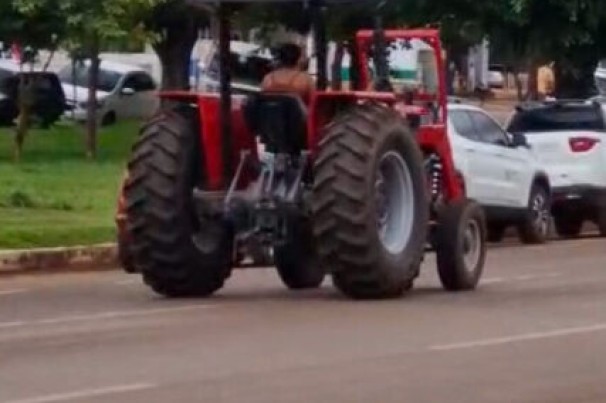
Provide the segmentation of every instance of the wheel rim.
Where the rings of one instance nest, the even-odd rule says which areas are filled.
[[[467,225],[464,232],[462,249],[463,247],[463,257],[467,270],[474,271],[481,257],[482,250],[481,233],[479,224],[475,220],[471,220]]]
[[[392,151],[385,154],[380,161],[375,185],[377,224],[380,241],[386,250],[393,254],[402,253],[408,243],[413,228],[414,210],[414,193],[411,173],[405,161],[399,153]]]
[[[533,200],[531,208],[532,216],[532,223],[535,230],[538,234],[542,235],[546,235],[549,229],[549,209],[547,204],[547,200],[544,194],[538,193]]]

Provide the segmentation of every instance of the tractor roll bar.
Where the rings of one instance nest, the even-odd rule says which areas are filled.
[[[231,94],[231,72],[229,67],[230,55],[231,28],[229,11],[224,5],[220,5],[218,10],[219,28],[219,71],[220,93],[220,118],[223,170],[223,177],[224,185],[227,185],[233,176],[233,150],[231,112],[232,107]]]
[[[376,0],[185,0],[186,4],[204,9],[217,14],[219,25],[219,42],[218,46],[220,71],[220,118],[224,180],[225,184],[229,184],[233,173],[233,159],[231,112],[232,106],[231,95],[231,72],[224,66],[229,66],[230,43],[231,39],[231,24],[230,17],[232,12],[246,5],[266,3],[300,3],[311,10],[311,21],[317,64],[317,90],[325,90],[328,84],[327,65],[327,39],[325,23],[325,10],[327,5],[361,4],[376,4]],[[386,0],[381,1],[382,5]]]

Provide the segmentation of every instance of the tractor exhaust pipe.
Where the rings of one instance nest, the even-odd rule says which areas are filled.
[[[376,74],[375,86],[375,90],[381,92],[393,92],[393,88],[389,79],[389,69],[387,43],[384,30],[382,12],[388,0],[382,0],[377,6],[374,19],[374,30],[373,41],[374,49],[373,56]]]

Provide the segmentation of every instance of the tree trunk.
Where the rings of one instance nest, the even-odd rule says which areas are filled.
[[[19,79],[18,90],[18,96],[19,112],[14,140],[14,158],[15,162],[19,162],[22,156],[24,143],[29,130],[31,117],[31,112],[34,102],[33,96],[34,96],[32,77],[27,77],[23,74],[21,74]]]
[[[342,90],[342,77],[341,72],[344,55],[344,47],[341,42],[337,42],[336,49],[333,62],[331,68],[331,74],[332,78],[331,83],[331,89],[337,91]]]
[[[528,71],[528,80],[526,98],[528,100],[538,100],[539,96],[538,91],[538,72],[539,64],[536,60],[531,60],[528,64],[529,68]]]
[[[163,37],[154,47],[162,66],[162,83],[161,85],[163,90],[189,90],[189,76],[190,62],[192,51],[198,37],[197,22],[192,18],[186,18],[181,25],[174,24],[165,28]]]
[[[50,64],[51,64],[56,52],[56,49],[52,49],[43,67],[43,71],[45,72],[49,70]]]
[[[97,152],[97,132],[98,128],[97,107],[97,85],[99,73],[100,60],[99,57],[99,38],[95,36],[91,41],[90,52],[90,56],[91,60],[88,84],[87,118],[86,127],[86,152],[87,158],[92,159],[96,158]]]
[[[520,73],[519,68],[517,64],[514,64],[513,69],[513,73],[516,90],[517,96],[517,100],[521,102],[522,101],[524,96],[523,85],[520,75]]]

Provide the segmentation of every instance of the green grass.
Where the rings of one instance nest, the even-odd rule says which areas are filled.
[[[0,249],[77,245],[114,241],[115,229],[113,218],[118,189],[131,145],[137,133],[139,124],[135,122],[122,122],[114,126],[102,129],[98,141],[98,158],[91,162],[84,157],[84,132],[81,126],[62,123],[48,130],[32,130],[26,141],[24,154],[21,163],[15,164],[12,160],[12,130],[0,128]]]

